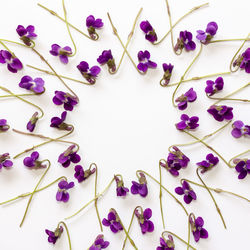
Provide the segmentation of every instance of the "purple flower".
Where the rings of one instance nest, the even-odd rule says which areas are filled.
[[[145,20],[147,21],[142,21],[140,24],[141,31],[142,30],[145,34],[145,39],[151,42],[151,43],[155,43],[153,42],[157,41],[157,36],[155,31],[149,22],[150,21]]]
[[[5,153],[1,155],[0,156],[0,169],[4,168],[2,167],[8,168],[13,166],[13,162],[10,160],[9,160],[10,158],[9,153]]]
[[[162,65],[164,73],[162,80],[164,80],[164,83],[162,83],[163,86],[167,86],[169,84],[174,66],[169,63],[170,64],[163,63]]]
[[[211,80],[207,80],[206,83],[207,85],[205,89],[206,95],[207,93],[210,97],[211,96],[218,92],[222,90],[224,85],[224,81],[222,77],[218,77],[215,81],[215,82]]]
[[[35,112],[32,116],[28,123],[27,124],[26,128],[31,132],[33,132],[35,128],[37,122],[39,118],[40,117],[36,117],[38,116],[38,112]]]
[[[96,168],[91,169],[92,167],[92,165],[90,165],[90,168],[86,170],[85,171],[81,165],[76,165],[74,169],[75,171],[74,177],[78,180],[79,184],[80,183],[85,180],[89,177],[96,172]]]
[[[66,111],[62,112],[61,117],[62,118],[56,117],[52,117],[50,127],[54,127],[60,129],[58,130],[62,130],[71,131],[73,128],[73,126],[68,124],[64,122],[66,118],[67,114],[67,113]]]
[[[96,66],[94,66],[89,69],[89,66],[87,62],[83,61],[81,61],[79,65],[77,65],[78,70],[80,71],[82,75],[89,83],[94,84],[96,81],[96,79],[101,70],[100,67]]]
[[[192,130],[196,129],[199,125],[198,123],[199,119],[199,117],[195,116],[188,118],[190,117],[186,114],[182,114],[180,118],[181,118],[181,121],[180,122],[176,124],[176,128],[179,130],[186,130],[184,129]]]
[[[246,74],[247,73],[250,73],[250,48],[247,48],[245,52],[240,55],[239,56],[233,63],[234,68],[236,66],[237,66],[241,68],[241,69],[245,69]]]
[[[71,95],[71,94],[63,92],[64,91],[55,91],[55,96],[53,98],[53,103],[56,105],[64,105],[64,109],[70,111],[72,111],[74,107],[74,106],[78,104],[78,100],[77,97]]]
[[[117,196],[120,196],[125,197],[129,191],[130,190],[126,187],[124,187],[124,185],[123,178],[119,175],[115,175],[114,178],[116,182],[116,192]]]
[[[138,55],[139,64],[137,66],[138,69],[144,73],[146,73],[148,69],[149,68],[153,68],[153,69],[157,67],[157,64],[154,62],[150,60],[148,59],[150,59],[150,55],[149,51],[145,50],[143,53],[143,51],[139,51],[137,57]]]
[[[208,234],[207,230],[203,228],[204,222],[203,218],[201,217],[194,218],[196,217],[193,218],[195,219],[190,218],[190,222],[191,228],[195,241],[197,242],[201,239],[199,238],[204,238],[204,239],[208,238]]]
[[[45,231],[48,236],[48,242],[51,243],[55,244],[56,242],[60,237],[63,232],[63,228],[61,225],[60,227],[55,229],[55,231],[51,231],[47,229]]]
[[[145,234],[147,232],[153,232],[154,230],[154,225],[152,221],[150,220],[149,220],[152,216],[152,210],[149,208],[148,208],[143,211],[144,210],[140,207],[138,207],[135,211],[135,214],[138,220],[139,224],[140,225],[142,234]],[[141,212],[139,212],[139,208],[140,208]]]
[[[190,186],[188,182],[187,181],[183,181],[182,183],[182,187],[179,187],[175,188],[175,192],[180,195],[184,195],[184,200],[186,204],[189,204],[193,201],[191,200],[196,200],[196,194]]]
[[[10,72],[15,73],[23,68],[21,61],[8,51],[6,50],[0,50],[0,63],[4,64],[7,63],[7,67]]]
[[[99,37],[98,36],[95,30],[95,29],[99,29],[103,27],[104,23],[103,25],[102,19],[97,18],[96,20],[95,17],[93,15],[89,15],[86,19],[86,25],[88,29],[88,32],[90,36],[93,40],[97,40],[95,39]]]
[[[157,247],[156,250],[174,250],[175,248],[175,246],[172,235],[168,235],[168,239],[166,241],[164,238],[160,237],[160,246]]]
[[[69,193],[66,191],[74,187],[74,182],[69,182],[69,183],[65,180],[63,180],[58,183],[58,187],[59,187],[56,195],[56,199],[57,201],[68,202],[69,198]]]
[[[37,37],[37,34],[34,33],[35,29],[36,28],[32,25],[28,25],[25,29],[24,26],[20,25],[19,24],[16,30],[18,34],[19,35],[21,40],[28,46],[30,46],[32,44],[31,40]]]
[[[107,64],[107,65],[109,69],[109,71],[114,72],[116,71],[116,68],[115,61],[112,55],[111,50],[104,50],[100,56],[98,57],[97,62],[101,65]]]
[[[216,33],[218,29],[218,26],[216,22],[209,22],[207,25],[206,31],[201,30],[197,30],[197,34],[196,38],[202,42],[204,44],[208,44],[214,36]]]
[[[242,121],[239,120],[235,121],[232,125],[233,129],[231,133],[233,137],[238,138],[242,137],[243,136],[248,136],[246,135],[250,136],[250,126],[248,125],[244,125],[244,123]]]
[[[182,51],[184,47],[186,51],[190,51],[195,50],[196,46],[195,42],[193,41],[192,40],[192,33],[187,31],[186,29],[185,31],[181,31],[179,35],[179,39],[178,37],[177,42],[174,49],[175,49],[175,51],[181,50],[179,51]]]
[[[37,169],[46,168],[46,165],[42,165],[43,161],[39,161],[38,159],[39,157],[39,153],[36,151],[35,151],[29,156],[31,157],[25,157],[23,161],[23,164],[30,169]]]
[[[201,173],[204,173],[208,171],[209,170],[210,170],[215,166],[216,166],[219,161],[219,158],[215,156],[211,153],[206,156],[206,160],[204,160],[200,162],[196,163],[196,165],[198,165],[201,170]]]
[[[99,250],[104,249],[108,247],[110,243],[108,241],[104,241],[104,235],[100,234],[96,237],[94,244],[93,242],[93,245],[87,250]]]
[[[239,179],[244,179],[248,173],[249,175],[250,173],[250,159],[234,159],[233,163],[234,162],[236,164],[235,168],[238,173],[239,173],[238,178]]]
[[[141,171],[139,174],[140,176],[138,177],[139,181],[139,183],[135,181],[132,181],[132,185],[130,190],[132,194],[138,194],[143,197],[146,197],[148,193],[147,182],[146,177]]]
[[[69,166],[72,161],[72,163],[76,163],[80,162],[81,158],[77,153],[77,151],[74,152],[73,150],[76,146],[77,145],[72,145],[68,147],[66,151],[65,151],[61,154],[59,155],[58,162],[62,164],[62,166],[66,168],[67,167]]]
[[[0,134],[1,132],[5,132],[11,127],[7,124],[7,120],[5,119],[0,119]]]
[[[105,226],[110,227],[110,228],[113,233],[117,233],[119,231],[123,230],[123,228],[120,222],[119,216],[118,216],[116,211],[114,209],[110,209],[110,211],[108,215],[108,216],[107,220],[105,217],[102,221],[102,224]]]
[[[178,106],[177,104],[179,110],[185,110],[187,107],[187,103],[189,102],[193,102],[197,99],[197,95],[195,91],[194,92],[193,88],[191,88],[184,94],[183,94],[174,101],[178,102]]]
[[[19,87],[29,90],[30,90],[37,94],[41,94],[45,91],[44,84],[44,80],[41,78],[35,78],[34,80],[29,76],[27,75],[22,77],[20,83],[19,82]]]
[[[68,57],[72,55],[72,49],[68,46],[63,47],[63,48],[57,44],[53,44],[52,46],[51,44],[51,50],[49,51],[51,55],[55,56],[59,56],[60,61],[65,64],[69,63],[68,62]]]
[[[233,118],[233,111],[232,113],[233,108],[225,105],[213,105],[206,111],[214,117],[214,119],[220,122],[224,120],[232,120]]]

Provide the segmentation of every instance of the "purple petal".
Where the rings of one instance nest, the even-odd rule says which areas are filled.
[[[145,219],[150,219],[152,216],[152,210],[149,208],[148,208],[144,210],[143,215]]]
[[[59,55],[59,58],[62,63],[67,64],[68,62],[68,56],[66,55]]]

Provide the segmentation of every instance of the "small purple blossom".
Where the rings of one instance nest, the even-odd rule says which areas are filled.
[[[238,120],[236,121],[232,124],[233,130],[231,132],[232,136],[236,138],[239,138],[243,136],[250,136],[250,126],[248,125],[244,125],[244,123],[242,121]]]
[[[250,73],[250,48],[247,48],[245,52],[238,56],[238,58],[233,62],[233,66],[235,67],[237,66],[241,68],[241,69],[245,69],[246,74],[247,73]]]
[[[154,62],[150,60],[148,59],[150,59],[150,55],[149,51],[145,50],[143,53],[143,51],[139,51],[137,56],[139,61],[139,65],[138,63],[137,67],[141,72],[146,73],[148,69],[149,68],[153,68],[153,69],[157,67],[157,64]]]
[[[198,123],[199,119],[199,117],[195,116],[190,117],[186,114],[182,114],[180,118],[181,118],[181,121],[180,122],[176,124],[176,128],[179,130],[183,130],[187,129],[188,130],[192,130],[196,129],[199,125]]]
[[[86,24],[88,31],[88,32],[90,36],[93,40],[97,40],[98,36],[96,32],[96,29],[100,29],[102,28],[104,24],[103,25],[102,19],[99,18],[95,19],[96,18],[92,15],[89,15],[86,19]]]
[[[51,50],[49,51],[51,55],[55,56],[59,56],[60,61],[65,64],[69,63],[68,62],[68,56],[69,58],[72,54],[72,49],[68,46],[63,47],[63,48],[57,44],[53,44],[52,46],[51,44]]]
[[[30,76],[26,75],[22,77],[20,83],[19,82],[19,87],[29,90],[30,90],[36,94],[41,94],[45,91],[44,84],[44,80],[42,78],[38,78],[32,79]]]
[[[224,85],[224,81],[222,77],[218,77],[215,81],[209,80],[206,81],[207,87],[206,85],[205,92],[207,94],[209,95],[207,96],[211,96],[218,92],[222,90]]]
[[[112,55],[111,50],[104,50],[101,55],[97,58],[97,62],[101,65],[107,64],[107,65],[109,69],[109,71],[114,72],[116,71],[116,68],[115,61]]]
[[[73,126],[68,124],[64,122],[66,118],[67,114],[67,113],[66,111],[62,112],[61,117],[62,118],[58,117],[53,117],[51,118],[51,122],[50,127],[54,127],[60,129],[58,130],[62,130],[71,131],[73,128]]]
[[[175,66],[170,63],[168,65],[167,63],[163,63],[162,65],[164,73],[163,77],[161,81],[161,82],[163,81],[165,82],[161,83],[163,87],[164,86],[167,86],[169,83],[172,75],[172,71],[174,67]]]
[[[42,165],[43,161],[40,161],[38,160],[39,156],[39,152],[35,151],[34,152],[33,151],[29,157],[25,157],[23,161],[23,164],[30,169],[37,169],[46,168],[46,165]]]
[[[168,235],[168,239],[166,241],[164,238],[160,237],[160,246],[157,247],[156,250],[174,250],[175,248],[174,240],[173,239],[172,235]]]
[[[175,188],[175,192],[180,195],[184,195],[184,202],[187,204],[189,204],[193,201],[191,200],[196,200],[197,198],[196,194],[190,186],[188,182],[186,181],[182,181],[182,186],[180,187]]]
[[[142,21],[140,24],[141,31],[142,30],[145,34],[145,39],[152,43],[155,43],[153,42],[157,41],[157,35],[155,31],[149,22],[150,21],[145,20],[147,21]]]
[[[7,63],[7,67],[10,72],[15,73],[23,68],[23,66],[20,60],[8,51],[6,50],[0,50],[0,63],[4,64]]]
[[[196,163],[196,165],[198,165],[201,170],[201,172],[202,174],[213,168],[218,164],[219,160],[219,158],[215,156],[211,153],[206,156],[206,160],[204,160],[200,162]]]
[[[37,122],[39,118],[38,116],[38,112],[35,112],[32,116],[28,123],[27,123],[26,127],[28,131],[33,132],[35,128]]]
[[[190,217],[190,224],[193,235],[196,242],[197,242],[201,239],[199,238],[204,238],[204,239],[208,238],[208,234],[207,230],[203,228],[204,222],[203,218],[201,217],[199,217],[195,218],[194,216],[194,219]]]
[[[96,168],[93,168],[92,170],[92,165],[90,165],[89,169],[85,170],[83,168],[81,165],[76,165],[74,169],[75,171],[74,177],[78,180],[78,183],[82,183],[81,182],[86,180],[89,177],[96,172]]]
[[[55,231],[51,231],[47,229],[45,231],[48,236],[48,242],[53,244],[57,243],[56,242],[60,237],[63,232],[63,228],[61,225],[60,227],[55,229]]]
[[[32,44],[31,40],[37,37],[37,34],[35,32],[35,27],[33,25],[29,25],[25,28],[24,26],[20,25],[18,25],[18,27],[16,29],[17,32],[20,37],[20,38],[24,43],[25,44],[28,46],[30,46]]]
[[[67,167],[69,166],[72,161],[72,163],[76,163],[80,162],[81,158],[77,153],[77,151],[73,151],[73,150],[76,146],[77,145],[72,145],[68,147],[66,151],[65,151],[61,154],[60,154],[58,158],[58,162],[62,164],[62,166],[66,168]]]
[[[56,195],[56,199],[57,201],[68,202],[69,198],[69,193],[66,191],[74,187],[74,182],[69,182],[69,183],[65,180],[61,180],[58,184],[58,190]]]
[[[239,174],[238,177],[238,179],[243,179],[248,175],[246,174],[250,174],[250,159],[235,159],[232,161],[236,164],[235,169]]]
[[[56,105],[64,105],[64,109],[68,111],[72,111],[74,107],[74,106],[78,104],[78,100],[77,97],[71,95],[71,94],[63,92],[64,91],[55,91],[55,96],[53,98],[53,103]]]
[[[119,216],[118,217],[117,213],[114,209],[110,209],[110,211],[108,215],[108,216],[107,220],[105,217],[102,221],[102,224],[105,226],[110,227],[110,228],[113,233],[117,233],[118,231],[122,231],[123,229],[123,228],[120,221]]]
[[[233,108],[225,105],[213,105],[206,111],[214,117],[214,119],[220,122],[224,121],[225,120],[232,120],[233,118],[233,111],[232,113]]]
[[[154,225],[152,221],[150,220],[149,220],[152,216],[152,210],[149,208],[148,208],[143,211],[144,210],[140,207],[139,207],[135,210],[135,214],[138,220],[139,224],[140,225],[142,234],[144,234],[148,232],[153,232],[154,230]],[[142,211],[139,211],[140,210]]]
[[[11,127],[7,124],[7,120],[5,119],[0,119],[0,133],[5,132]]]
[[[193,102],[197,99],[197,95],[195,91],[194,92],[193,88],[191,88],[184,94],[183,94],[174,101],[178,102],[178,104],[177,105],[179,110],[185,110],[187,107],[188,102]]]
[[[132,185],[130,190],[132,194],[138,194],[143,197],[146,197],[148,193],[147,183],[146,176],[143,174],[145,173],[139,172],[139,178],[138,176],[139,182],[139,183],[135,181],[132,181]]]
[[[215,35],[218,29],[218,26],[216,22],[209,22],[207,25],[206,31],[201,30],[197,30],[197,34],[196,38],[202,42],[204,44],[208,44]]]
[[[126,196],[129,191],[129,189],[128,188],[124,186],[124,184],[122,176],[118,175],[115,175],[114,178],[116,182],[116,192],[117,196],[124,197]]]
[[[96,237],[94,244],[93,242],[93,245],[87,250],[99,250],[107,248],[109,245],[110,244],[109,241],[104,241],[104,235],[100,234]]]
[[[0,169],[4,168],[2,167],[9,168],[13,166],[13,163],[10,159],[9,161],[10,157],[9,153],[3,153],[5,154],[1,154],[0,157]]]
[[[77,65],[78,70],[79,70],[82,75],[89,83],[94,84],[96,81],[96,79],[101,70],[99,66],[94,66],[90,68],[89,67],[88,63],[84,61],[81,61],[79,65]]]
[[[196,46],[195,42],[192,39],[192,33],[186,30],[180,32],[179,37],[177,40],[177,42],[174,48],[176,52],[179,51],[183,52],[182,51],[184,47],[186,51],[191,51],[195,50]]]

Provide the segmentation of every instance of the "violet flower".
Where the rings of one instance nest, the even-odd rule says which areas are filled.
[[[195,50],[196,46],[195,42],[192,39],[192,33],[186,30],[180,32],[179,37],[177,40],[177,42],[174,48],[176,52],[180,50],[182,53],[182,51],[184,47],[186,51],[191,51]]]
[[[132,181],[132,185],[130,190],[132,194],[138,194],[143,197],[146,197],[148,193],[147,183],[146,176],[143,174],[145,173],[139,172],[140,177],[139,175],[138,180],[139,178],[139,183],[135,181]]]
[[[187,107],[188,102],[193,102],[197,99],[197,95],[195,91],[194,92],[193,88],[191,88],[184,94],[183,94],[174,101],[178,102],[178,104],[177,105],[179,110],[185,110]]]
[[[161,84],[164,86],[167,86],[169,83],[172,75],[172,71],[174,67],[175,66],[170,64],[172,63],[166,64],[168,63],[163,63],[162,65],[164,73],[163,77],[161,81],[161,82],[163,81],[165,82]]]
[[[96,29],[100,29],[102,28],[104,24],[103,25],[102,19],[99,18],[95,19],[96,18],[92,15],[89,15],[86,19],[86,24],[88,32],[90,36],[93,40],[97,40],[95,39],[99,37],[98,36],[96,32]]]
[[[154,62],[150,60],[148,59],[150,59],[150,55],[149,51],[145,50],[143,53],[143,51],[139,51],[137,56],[139,61],[139,65],[138,63],[137,67],[141,72],[146,73],[148,69],[149,68],[153,68],[153,69],[157,67],[157,64]]]
[[[199,238],[204,238],[204,239],[208,238],[208,234],[207,230],[203,228],[204,222],[203,218],[201,217],[196,217],[198,218],[194,218],[194,221],[191,217],[190,220],[191,229],[195,240],[197,242],[201,239]]]
[[[53,98],[53,103],[56,105],[64,105],[64,109],[68,111],[72,111],[75,105],[79,104],[78,103],[77,97],[74,96],[68,93],[66,93],[62,91],[55,91],[55,96]]]
[[[182,187],[179,187],[175,188],[175,192],[180,195],[184,195],[184,202],[187,204],[189,204],[193,201],[191,200],[196,200],[197,198],[196,194],[190,186],[188,182],[186,181],[182,181]]]
[[[207,96],[211,96],[218,92],[222,90],[224,85],[224,81],[222,77],[218,77],[215,81],[209,80],[206,81],[207,87],[206,85],[205,92],[207,94],[209,95]]]
[[[84,61],[81,61],[79,65],[77,65],[78,70],[79,70],[82,75],[89,83],[94,84],[96,81],[96,79],[101,70],[99,66],[94,66],[90,68],[89,67],[88,63]]]
[[[250,159],[234,159],[233,163],[234,162],[236,164],[235,169],[239,174],[238,177],[238,179],[243,179],[248,175],[246,174],[250,174]]]
[[[30,157],[25,157],[23,161],[23,164],[30,169],[37,169],[46,168],[46,165],[42,165],[43,161],[40,161],[38,160],[39,156],[39,152],[35,151],[31,153]]]
[[[69,63],[68,62],[68,57],[72,55],[72,49],[68,46],[63,47],[63,48],[57,44],[53,44],[52,46],[51,44],[51,50],[49,51],[51,55],[55,56],[59,56],[60,61],[65,64]]]
[[[0,119],[0,134],[1,132],[5,132],[11,127],[7,124],[7,120],[5,119]]]
[[[26,75],[22,77],[20,83],[19,82],[19,87],[29,90],[30,90],[36,94],[41,94],[45,91],[44,84],[44,80],[42,78],[38,78],[32,79],[30,76]]]
[[[232,136],[236,138],[239,138],[243,136],[250,136],[250,126],[248,125],[244,125],[244,123],[242,121],[238,120],[236,121],[232,124],[233,130],[231,132]]]
[[[2,167],[8,168],[13,166],[13,162],[10,160],[9,160],[10,158],[9,153],[3,153],[5,154],[1,154],[0,157],[0,169],[4,168]]]
[[[86,180],[88,178],[93,174],[96,172],[96,168],[91,169],[91,165],[89,169],[85,170],[83,168],[81,165],[76,165],[74,169],[75,171],[74,177],[78,180],[78,183],[82,183],[81,182]]]
[[[76,163],[80,162],[81,158],[77,153],[77,151],[73,151],[73,150],[76,146],[77,145],[72,145],[68,147],[66,151],[65,151],[61,154],[60,154],[58,158],[58,162],[62,164],[62,166],[66,168],[67,167],[69,166],[72,161],[72,163]]]
[[[107,248],[109,245],[110,244],[109,241],[104,241],[104,236],[103,234],[99,234],[96,238],[94,243],[93,244],[88,250],[99,250]]]
[[[110,228],[113,233],[117,233],[118,231],[122,231],[123,229],[122,225],[121,224],[120,220],[115,210],[114,209],[110,209],[110,211],[108,215],[107,220],[105,217],[102,221],[102,224],[105,226],[110,227]]]
[[[58,117],[53,117],[51,118],[51,122],[50,127],[54,127],[60,129],[58,130],[62,130],[71,131],[73,128],[73,126],[68,124],[64,122],[66,118],[67,114],[67,113],[66,111],[62,112],[61,117],[62,118]]]
[[[204,160],[200,162],[196,163],[196,165],[198,165],[201,170],[201,172],[202,174],[213,168],[218,164],[219,160],[219,158],[215,156],[211,153],[206,156],[206,160]]]
[[[126,187],[124,187],[124,185],[123,178],[119,175],[115,175],[114,178],[116,182],[116,192],[117,196],[124,197],[126,196],[129,191],[130,190]]]
[[[35,112],[32,116],[30,120],[29,121],[26,126],[27,130],[30,130],[28,131],[33,132],[35,128],[37,122],[39,118],[38,117],[38,112]]]
[[[142,30],[145,34],[145,39],[152,43],[155,43],[153,42],[157,41],[157,35],[155,31],[149,22],[150,21],[145,20],[147,21],[142,21],[140,24],[141,31]]]
[[[61,235],[63,232],[63,228],[61,225],[60,227],[55,229],[55,231],[51,231],[47,229],[45,231],[48,236],[48,242],[54,244],[55,244],[57,240],[61,237]]]
[[[220,122],[224,121],[225,120],[232,120],[233,118],[233,111],[232,113],[233,108],[225,105],[213,105],[206,111],[214,117],[214,119]]]
[[[10,72],[15,73],[23,68],[21,61],[8,51],[6,50],[0,50],[0,63],[4,64],[7,63],[7,67]]]
[[[16,29],[17,32],[20,37],[20,38],[24,43],[25,45],[30,46],[31,46],[32,42],[30,41],[37,37],[37,35],[35,32],[34,34],[35,28],[33,25],[28,25],[25,29],[24,26],[20,25],[18,25],[18,27]]]
[[[243,53],[234,61],[233,66],[236,67],[234,66],[238,66],[242,69],[246,69],[245,70],[246,73],[250,73],[250,48],[247,48],[245,52]]]
[[[110,72],[115,72],[116,70],[116,69],[115,61],[112,55],[111,50],[104,50],[101,55],[97,58],[97,62],[101,65],[103,65],[107,64],[108,68]]]
[[[141,212],[138,211],[138,207],[135,211],[135,214],[138,220],[139,224],[140,225],[142,234],[144,234],[148,232],[153,232],[154,230],[154,225],[152,221],[150,220],[149,220],[152,216],[152,210],[149,208],[148,208],[143,211],[143,210],[140,206]]]
[[[157,247],[156,250],[174,250],[175,248],[174,240],[173,239],[172,235],[168,235],[168,239],[166,241],[164,238],[160,237],[160,246]]]
[[[56,199],[57,201],[61,201],[65,203],[68,202],[69,198],[69,193],[66,191],[74,187],[74,182],[69,182],[69,184],[66,180],[62,180],[58,183],[58,187],[59,187],[56,195]]]
[[[181,118],[181,121],[180,122],[176,124],[176,128],[179,130],[183,130],[187,129],[188,130],[192,130],[196,129],[199,125],[198,123],[199,119],[199,117],[195,116],[190,117],[186,114],[182,114],[180,118]]]
[[[207,44],[208,44],[215,35],[218,29],[218,26],[216,22],[209,22],[207,25],[206,31],[201,30],[197,30],[197,34],[196,38],[202,42],[200,43]]]

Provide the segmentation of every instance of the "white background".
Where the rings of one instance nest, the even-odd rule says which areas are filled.
[[[67,139],[80,143],[81,164],[86,169],[92,161],[99,166],[98,190],[101,191],[115,174],[122,173],[126,186],[130,186],[132,180],[136,180],[135,171],[142,168],[158,178],[158,160],[167,156],[169,145],[176,143],[183,143],[193,141],[188,136],[177,131],[174,124],[179,121],[181,113],[171,105],[172,88],[163,88],[158,84],[163,74],[161,65],[163,62],[175,64],[172,82],[178,81],[197,51],[175,56],[171,48],[170,36],[158,46],[153,46],[146,40],[138,25],[128,49],[137,63],[136,55],[139,50],[149,49],[153,61],[158,63],[157,70],[151,70],[144,76],[138,74],[126,56],[117,75],[109,75],[106,66],[102,67],[102,71],[95,86],[88,86],[66,81],[79,95],[80,103],[73,111],[68,113],[67,121],[75,126],[75,133]],[[84,59],[92,66],[97,64],[96,59],[104,49],[111,49],[117,63],[122,53],[122,48],[113,33],[105,12],[109,12],[124,42],[131,29],[136,14],[142,6],[143,10],[139,21],[149,20],[160,38],[170,29],[164,1],[135,0],[119,1],[112,0],[102,1],[65,1],[69,21],[85,31],[85,19],[90,14],[103,19],[105,25],[97,42],[91,41],[75,31],[71,31],[77,45],[78,53],[67,66],[60,64],[59,59],[48,54],[52,43],[72,46],[64,23],[37,6],[36,1],[30,0],[23,1],[13,0],[1,4],[1,37],[17,41],[18,37],[15,30],[18,24],[26,26],[30,24],[35,25],[38,36],[36,40],[37,48],[49,61],[59,73],[80,79],[82,78],[75,66]],[[66,204],[57,202],[55,196],[57,189],[56,185],[34,196],[23,227],[19,226],[28,199],[24,199],[6,206],[0,207],[0,250],[19,250],[69,249],[65,233],[55,246],[48,243],[45,228],[54,229],[59,221],[73,213],[93,197],[94,187],[94,176],[70,190],[70,201]],[[209,233],[209,238],[196,244],[192,239],[191,244],[202,250],[240,249],[244,250],[249,249],[249,231],[250,227],[249,204],[245,201],[223,194],[214,194],[224,216],[228,229],[224,229],[210,197],[204,189],[193,186],[199,199],[187,207],[188,211],[204,218],[206,228]],[[209,21],[215,21],[220,25],[215,39],[236,38],[244,38],[249,31],[249,1],[218,1],[210,0],[210,6],[197,11],[186,18],[174,29],[175,40],[181,30],[187,29],[195,34],[197,29],[204,29]],[[159,244],[159,237],[163,230],[160,215],[158,194],[160,188],[148,178],[149,195],[145,199],[129,194],[126,199],[116,198],[114,184],[99,202],[99,209],[102,218],[107,216],[110,207],[116,208],[127,228],[133,210],[138,204],[145,208],[150,207],[153,211],[152,219],[155,224],[155,232],[141,235],[137,221],[133,222],[132,237],[139,249],[155,249]],[[38,124],[35,132],[54,137],[63,133],[49,127],[51,117],[60,115],[63,110],[61,106],[55,106],[51,101],[55,90],[67,91],[58,79],[25,67],[21,72],[14,74],[8,72],[5,65],[1,65],[1,84],[16,93],[24,93],[17,85],[22,76],[27,74],[33,77],[43,77],[46,85],[46,93],[39,97],[26,98],[40,105],[47,114]],[[205,47],[200,57],[189,72],[189,77],[228,71],[231,58],[242,42],[228,42],[209,45]],[[43,171],[27,170],[23,165],[23,156],[14,161],[14,167],[10,170],[2,169],[0,176],[0,201],[11,198],[21,193],[33,190]],[[71,236],[73,250],[87,249],[100,232],[94,208],[93,204],[74,219],[67,221]],[[189,106],[185,113],[200,116],[200,126],[195,134],[201,137],[213,131],[223,125],[207,114],[206,109],[213,103],[204,95],[205,79],[183,84],[177,95],[185,92],[192,86],[198,93],[198,100]],[[208,185],[233,191],[249,198],[249,176],[243,180],[238,180],[236,171],[227,167],[221,160],[216,169],[203,176]],[[26,124],[34,112],[34,108],[14,98],[0,99],[1,105],[0,118],[6,118],[12,128],[25,130]],[[163,171],[163,183],[172,193],[182,177],[198,181],[195,174],[196,162],[203,160],[210,151],[201,144],[181,148],[189,157],[191,161],[187,169],[181,171],[178,179]],[[57,163],[57,156],[66,149],[67,144],[52,143],[38,149],[42,159],[50,159],[53,165],[41,185],[46,185],[63,174],[73,181],[74,164],[65,169]],[[243,138],[237,140],[231,136],[230,125],[220,133],[207,141],[227,159],[249,148],[249,139]],[[187,239],[187,218],[183,211],[173,199],[164,193],[163,203],[166,222],[166,228]],[[13,156],[26,148],[41,142],[41,139],[18,135],[10,130],[6,133],[1,134],[0,153],[9,152]],[[30,50],[17,46],[9,45],[24,65],[29,64],[46,69],[48,67]],[[170,1],[173,22],[193,7],[205,1],[186,0]],[[243,71],[224,77],[225,84],[224,93],[229,93],[247,83],[249,76]],[[235,119],[242,119],[245,123],[250,124],[249,107],[246,103],[224,102],[234,108]],[[114,235],[108,228],[104,228],[104,235],[111,243],[109,249],[121,249],[124,238],[124,232]],[[43,1],[40,2],[63,16],[61,1]],[[234,96],[249,98],[249,88]],[[176,240],[176,249],[186,249],[185,245]],[[127,242],[127,249],[132,249],[131,245]]]

